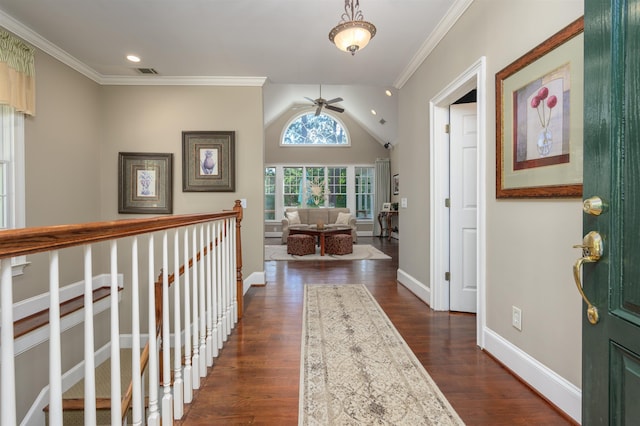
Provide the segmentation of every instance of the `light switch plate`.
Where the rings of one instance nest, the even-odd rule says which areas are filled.
[[[241,204],[242,208],[246,209],[247,207],[247,200],[245,199],[241,199]]]
[[[401,198],[401,207],[403,208],[407,208],[407,198]]]

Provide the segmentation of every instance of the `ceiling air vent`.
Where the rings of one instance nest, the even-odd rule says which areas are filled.
[[[140,74],[147,75],[157,75],[158,73],[155,69],[151,68],[136,68],[136,69]]]

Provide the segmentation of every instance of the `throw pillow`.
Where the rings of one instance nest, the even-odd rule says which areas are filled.
[[[286,217],[288,218],[289,222],[290,225],[294,225],[301,224],[300,218],[298,212],[299,211],[288,211],[290,212],[286,212]]]
[[[337,225],[349,225],[350,219],[351,219],[351,215],[352,214],[348,213],[339,212],[338,215],[336,222]]]

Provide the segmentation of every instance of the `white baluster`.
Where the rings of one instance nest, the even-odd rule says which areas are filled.
[[[216,250],[217,268],[217,289],[216,287],[218,306],[217,318],[218,342],[218,348],[222,350],[223,344],[223,333],[224,335],[223,320],[224,305],[223,292],[222,269],[222,222],[220,219],[216,224],[217,252]]]
[[[162,340],[163,372],[163,386],[162,409],[162,424],[171,424],[173,420],[173,413],[171,387],[170,339],[169,297],[168,272],[168,250],[167,231],[164,231],[162,241],[162,299]]]
[[[132,378],[132,424],[135,426],[142,425],[142,419],[143,403],[141,386],[140,349],[140,320],[139,316],[140,306],[139,290],[138,251],[138,241],[137,237],[133,237],[131,249],[131,256],[132,268],[131,283],[132,333],[132,354],[131,358]]]
[[[2,397],[0,399],[0,405],[2,420],[1,425],[16,425],[15,375],[14,356],[13,309],[12,284],[12,267],[10,258],[1,259],[1,287],[0,304],[2,321],[0,331],[0,340],[2,352],[1,356],[0,371],[2,379],[0,385]]]
[[[225,218],[224,224],[223,249],[223,281],[224,285],[223,289],[224,299],[223,328],[224,328],[223,341],[226,342],[230,333],[230,327],[229,300],[230,296],[229,285],[229,257],[228,244],[229,238],[228,227],[229,221]]]
[[[96,426],[96,401],[95,378],[94,330],[93,321],[93,288],[92,257],[92,247],[86,244],[84,247],[84,399],[84,424],[88,426]]]
[[[174,375],[173,391],[174,413],[174,419],[180,419],[183,414],[183,394],[182,363],[181,324],[180,289],[180,268],[179,245],[179,230],[176,228],[174,236],[174,280],[173,284],[174,288]]]
[[[50,423],[55,425],[62,424],[62,398],[61,365],[60,308],[59,289],[59,263],[58,250],[49,252],[49,325],[50,329],[49,350],[49,384],[50,388],[49,399],[49,419]]]
[[[237,239],[236,228],[237,222],[235,217],[232,220],[232,239],[231,237],[232,245],[231,253],[232,257],[232,280],[233,320],[235,326],[238,320],[238,302],[237,298],[238,294],[236,286],[237,272]]]
[[[160,417],[158,409],[158,359],[156,329],[155,306],[155,287],[154,254],[154,236],[149,234],[148,251],[148,320],[149,329],[148,333],[149,343],[149,362],[148,366],[149,386],[149,403],[148,426],[160,426]]]
[[[198,310],[199,306],[198,299],[198,293],[199,283],[198,279],[197,248],[197,226],[194,226],[192,233],[192,255],[193,263],[192,267],[193,277],[192,290],[193,300],[192,306],[193,314],[192,324],[193,330],[193,352],[192,365],[193,389],[200,389],[200,375],[199,338],[199,323]]]
[[[211,270],[211,264],[212,252],[211,254],[210,228],[209,224],[206,224],[206,242],[207,254],[204,259],[206,264],[206,282],[205,286],[206,290],[206,303],[207,307],[206,312],[206,346],[207,354],[206,365],[210,368],[213,364],[213,345],[212,340],[213,336],[212,303]]]
[[[111,423],[114,425],[122,423],[121,414],[121,398],[120,357],[119,326],[119,311],[118,302],[119,298],[117,276],[117,243],[115,239],[110,242],[110,285],[110,323],[111,327],[110,331],[111,339]]]
[[[211,283],[212,309],[212,324],[213,330],[212,341],[213,357],[219,357],[218,337],[219,333],[218,322],[218,303],[219,299],[218,292],[217,267],[216,265],[218,249],[216,238],[216,224],[214,222],[210,224],[211,228],[211,254],[209,263],[211,267]]]
[[[199,225],[200,235],[200,258],[201,260],[199,264],[199,297],[200,343],[199,352],[200,350],[199,371],[200,377],[206,377],[206,330],[205,285],[205,281],[206,279],[204,271],[204,241],[203,226]]]
[[[191,360],[191,311],[190,298],[191,300],[190,285],[189,256],[189,231],[188,227],[185,227],[184,232],[184,251],[183,255],[184,263],[184,321],[185,325],[184,332],[185,333],[184,340],[185,357],[184,376],[184,403],[191,403],[193,396],[192,371]]]

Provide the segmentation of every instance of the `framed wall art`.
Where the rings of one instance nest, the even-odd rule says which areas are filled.
[[[583,103],[583,18],[579,18],[496,74],[496,198],[577,197],[582,196]]]
[[[395,174],[392,178],[392,185],[393,195],[398,195],[399,193],[399,174]]]
[[[169,153],[136,153],[120,152],[118,162],[118,213],[171,214],[173,209],[172,198],[173,176],[172,172],[173,154]]]
[[[183,174],[183,192],[235,192],[235,131],[183,131],[182,136]]]

